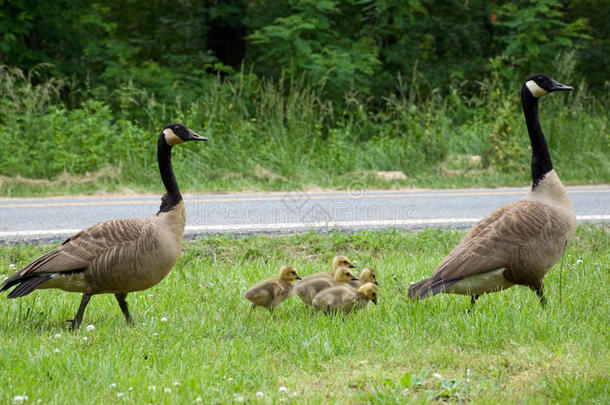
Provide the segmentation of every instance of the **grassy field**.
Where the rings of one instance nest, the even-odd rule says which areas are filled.
[[[203,403],[422,403],[430,400],[441,401],[564,403],[609,403],[610,397],[608,362],[610,355],[610,295],[610,227],[606,226],[581,226],[562,263],[551,270],[546,282],[549,305],[543,311],[534,294],[523,286],[480,298],[474,313],[468,313],[468,297],[442,295],[417,303],[406,300],[409,283],[427,276],[461,236],[463,232],[432,230],[411,233],[399,231],[317,234],[313,233],[276,237],[212,237],[186,242],[183,254],[167,279],[152,289],[128,296],[136,324],[127,326],[112,295],[95,296],[90,303],[81,330],[69,333],[65,320],[74,316],[80,296],[57,291],[38,291],[21,300],[1,299],[0,330],[0,402],[9,404],[25,394],[28,403],[195,403],[199,397]],[[334,254],[345,253],[361,267],[377,268],[381,302],[349,316],[327,316],[312,312],[294,296],[271,314],[263,309],[252,312],[242,295],[256,280],[274,276],[282,264],[293,263],[303,275],[329,269]],[[7,275],[47,250],[52,246],[16,245],[0,248],[0,272]]]

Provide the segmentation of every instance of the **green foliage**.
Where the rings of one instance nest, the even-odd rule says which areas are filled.
[[[520,78],[530,73],[541,71],[550,72],[554,60],[562,51],[582,47],[590,37],[584,33],[587,27],[585,19],[579,18],[569,22],[564,21],[563,6],[559,0],[522,0],[502,4],[497,9],[498,18],[496,25],[499,29],[495,37],[500,41],[502,51],[492,62],[493,69],[498,69],[501,75],[507,79]]]
[[[192,190],[295,189],[311,186],[346,188],[353,181],[371,187],[413,186],[522,185],[528,182],[529,164],[527,132],[516,94],[503,88],[500,80],[482,84],[480,96],[472,99],[464,97],[456,86],[447,98],[436,94],[426,101],[415,102],[413,91],[387,97],[382,104],[368,105],[355,96],[345,98],[345,107],[338,111],[304,83],[261,80],[256,74],[242,72],[231,80],[216,79],[209,83],[209,90],[195,102],[181,104],[180,111],[173,110],[130,82],[112,92],[117,111],[105,102],[93,97],[71,110],[59,101],[59,95],[68,84],[45,78],[45,67],[31,70],[27,78],[20,70],[1,68],[0,94],[0,129],[5,146],[0,152],[0,175],[52,180],[46,187],[31,187],[28,182],[1,185],[4,195],[32,193],[115,190],[118,184],[142,190],[159,192],[160,188],[155,158],[156,136],[167,122],[181,121],[209,136],[210,141],[201,147],[187,145],[178,149],[174,158],[176,172],[183,188]],[[603,182],[610,174],[607,102],[591,96],[584,87],[578,86],[574,94],[557,94],[544,99],[541,106],[542,123],[555,165],[566,183]],[[571,83],[575,59],[568,55],[555,67],[564,83]],[[408,179],[391,182],[375,179],[378,170],[403,171]],[[80,181],[67,182],[64,174],[101,179],[72,189]],[[482,155],[486,164],[484,168],[461,165],[473,155]],[[105,169],[108,165],[116,170],[109,183]],[[416,79],[404,88],[417,88]]]

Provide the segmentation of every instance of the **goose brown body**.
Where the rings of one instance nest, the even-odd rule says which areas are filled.
[[[333,277],[321,277],[311,278],[308,280],[301,281],[296,287],[295,292],[304,303],[308,305],[312,305],[312,300],[319,292],[332,287],[340,285],[348,285],[347,282],[358,280],[350,269],[346,267],[340,267],[335,272]]]
[[[326,312],[341,311],[348,313],[366,307],[370,300],[377,304],[378,293],[378,289],[376,285],[372,283],[366,283],[358,288],[357,290],[346,285],[333,287],[322,291],[315,296],[313,300],[313,306],[318,310]]]
[[[294,267],[290,266],[284,266],[280,271],[279,277],[270,279],[263,280],[253,285],[243,296],[251,302],[253,307],[260,306],[272,310],[284,301],[289,298],[294,294],[294,280],[300,279]]]
[[[185,224],[185,208],[171,165],[171,147],[189,140],[207,140],[181,124],[170,124],[163,129],[158,142],[158,161],[162,179],[166,189],[159,212],[155,216],[147,218],[127,218],[98,223],[73,235],[55,249],[32,262],[3,282],[1,291],[14,287],[7,297],[15,298],[27,295],[36,289],[56,288],[71,292],[81,292],[83,296],[76,317],[71,320],[73,329],[80,326],[85,309],[92,295],[113,292],[125,317],[129,322],[131,318],[125,298],[129,292],[147,289],[160,282],[170,271],[180,255]]]
[[[500,208],[479,222],[441,262],[434,271],[431,277],[409,287],[409,297],[420,299],[442,292],[471,295],[473,305],[479,295],[497,291],[516,285],[528,286],[537,294],[544,305],[543,280],[548,270],[560,259],[573,236],[577,225],[574,209],[564,187],[552,166],[548,149],[538,121],[537,98],[556,90],[571,90],[544,75],[532,75],[522,86],[522,96],[525,116],[532,147],[532,187],[530,192],[523,198]]]
[[[51,279],[39,285],[37,289],[57,288],[67,291],[93,294],[106,293],[127,293],[147,289],[161,281],[173,267],[181,252],[185,213],[184,204],[181,200],[171,211],[160,213],[156,217],[144,218],[128,218],[103,222],[81,231],[68,239],[61,245],[24,268],[12,277],[19,278],[30,275],[50,275]]]

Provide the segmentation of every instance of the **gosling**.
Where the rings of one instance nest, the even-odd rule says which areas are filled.
[[[372,283],[378,286],[380,286],[376,279],[376,271],[370,268],[365,268],[360,272],[358,281],[349,281],[349,285],[354,288],[357,289],[367,283]]]
[[[351,261],[345,256],[335,256],[332,262],[332,272],[322,272],[307,276],[303,278],[303,282],[311,280],[320,277],[325,277],[333,280],[336,270],[342,267],[351,268],[355,268],[355,265],[351,263]]]
[[[378,287],[374,284],[369,282],[363,285],[357,290],[347,286],[337,286],[324,290],[316,295],[313,300],[313,305],[315,309],[328,313],[341,311],[347,313],[358,310],[367,306],[370,300],[377,305],[378,291]]]
[[[252,309],[259,306],[269,309],[271,311],[288,298],[294,294],[294,280],[301,280],[295,268],[291,266],[283,266],[280,271],[278,278],[273,278],[260,281],[251,287],[244,295],[245,298],[252,302]]]
[[[311,306],[313,298],[321,291],[338,285],[344,285],[351,281],[357,281],[358,279],[348,267],[339,267],[334,274],[334,278],[324,277],[311,278],[303,281],[298,284],[295,289],[295,292],[304,303]]]

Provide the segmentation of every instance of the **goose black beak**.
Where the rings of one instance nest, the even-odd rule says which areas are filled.
[[[551,89],[549,90],[554,91],[569,91],[573,90],[573,87],[562,84],[554,80],[552,80]]]
[[[356,266],[354,264],[350,263],[349,266],[349,268],[355,268]]]
[[[360,280],[357,278],[358,277],[352,276],[351,280],[356,281]]]
[[[372,301],[376,306],[377,304],[377,299],[372,299]]]
[[[191,140],[202,141],[207,141],[208,139],[209,138],[200,135],[193,131],[189,129],[188,130],[189,138],[186,140],[191,141]]]
[[[297,281],[298,280],[302,280],[302,277],[298,276],[296,276]]]

